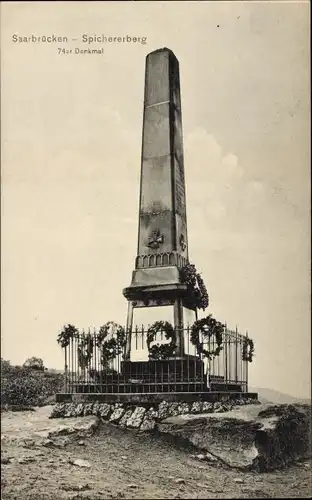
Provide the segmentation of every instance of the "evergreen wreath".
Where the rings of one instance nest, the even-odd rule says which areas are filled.
[[[74,338],[78,338],[79,333],[78,329],[74,326],[70,324],[64,326],[63,329],[58,336],[57,341],[61,346],[62,348],[66,348]]]
[[[100,327],[96,342],[96,346],[100,349],[101,353],[101,363],[103,367],[107,367],[109,362],[121,354],[126,343],[126,336],[125,329],[120,325],[111,321],[109,321],[104,325]],[[114,335],[107,339],[107,338],[110,333]]]
[[[176,348],[177,348],[176,341],[176,335],[175,330],[169,322],[165,321],[157,321],[151,325],[147,332],[147,346],[149,353],[149,358],[155,360],[159,360],[168,358],[173,356]],[[151,348],[150,346],[159,331],[164,332],[165,336],[167,340],[171,339],[171,342],[167,344],[153,345]]]
[[[253,340],[247,337],[246,336],[243,343],[242,352],[242,360],[245,361],[252,362],[254,354],[254,344]]]
[[[188,263],[182,268],[180,272],[181,280],[183,283],[187,284],[190,289],[193,293],[194,297],[194,307],[205,310],[209,305],[209,298],[208,294],[207,289],[201,276],[197,271],[195,265]]]
[[[223,342],[223,336],[225,325],[213,318],[211,314],[205,318],[195,321],[191,329],[191,334],[190,338],[192,343],[196,348],[199,355],[201,354],[207,358],[210,359],[215,356],[218,356],[223,348],[222,344]],[[216,346],[214,350],[210,351],[204,348],[204,341],[209,342],[213,335],[215,336]],[[200,333],[204,339],[201,343],[200,338]]]
[[[94,343],[94,339],[91,334],[91,333],[86,334],[86,335],[83,333],[79,343],[77,351],[78,355],[78,363],[79,367],[83,370],[87,367],[88,367],[91,361],[93,354]]]

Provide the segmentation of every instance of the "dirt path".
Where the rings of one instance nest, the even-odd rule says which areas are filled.
[[[72,440],[61,448],[36,445],[30,448],[21,442],[2,440],[2,458],[10,458],[10,462],[2,465],[2,499],[37,500],[54,500],[77,499],[92,500],[118,498],[166,499],[183,498],[199,499],[214,498],[305,498],[311,497],[311,474],[310,463],[301,464],[281,472],[259,475],[252,473],[244,473],[207,464],[190,457],[192,451],[179,449],[159,437],[139,434],[104,424],[99,427],[94,436],[83,439],[83,444]],[[83,467],[69,463],[78,459],[87,461],[80,463],[91,467]]]

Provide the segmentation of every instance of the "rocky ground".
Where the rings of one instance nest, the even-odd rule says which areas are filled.
[[[264,474],[246,473],[213,462],[209,463],[205,462],[189,448],[181,448],[162,437],[119,428],[107,423],[101,423],[98,427],[96,417],[59,420],[48,420],[51,407],[37,412],[3,413],[1,417],[2,421],[1,479],[3,500],[54,500],[77,499],[92,500],[116,498],[129,499],[133,498],[152,499],[196,498],[200,499],[215,498],[309,498],[311,494],[311,470],[309,461],[302,462],[282,471]]]

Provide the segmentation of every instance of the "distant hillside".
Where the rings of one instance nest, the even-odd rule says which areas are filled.
[[[293,396],[286,394],[280,392],[272,389],[262,388],[250,387],[248,391],[258,393],[259,399],[263,403],[286,404],[311,404],[311,399],[305,398],[297,398]]]

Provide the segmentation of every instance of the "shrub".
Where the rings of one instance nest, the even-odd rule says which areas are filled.
[[[47,399],[59,392],[63,390],[64,375],[47,371],[36,370],[27,366],[12,366],[10,362],[6,361],[1,358],[1,405],[17,406],[41,406],[45,404]]]
[[[34,357],[30,357],[32,358],[29,358],[24,362],[23,367],[28,368],[32,368],[30,369],[44,371],[45,368],[44,367],[43,360],[40,358]]]

